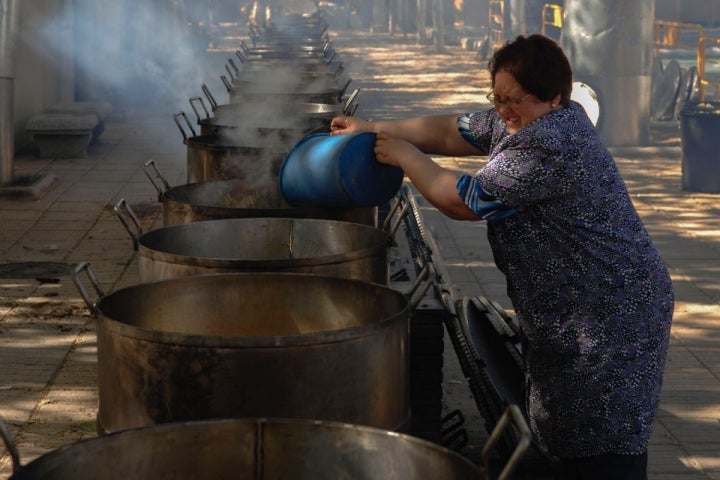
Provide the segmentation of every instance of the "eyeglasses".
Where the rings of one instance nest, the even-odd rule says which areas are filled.
[[[518,105],[530,97],[531,94],[527,94],[523,97],[514,99],[510,98],[506,99],[498,97],[495,97],[494,92],[490,92],[485,96],[489,101],[496,105],[506,105],[511,104]]]

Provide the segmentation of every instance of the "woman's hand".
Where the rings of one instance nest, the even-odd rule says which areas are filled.
[[[376,159],[382,163],[394,166],[401,167],[401,159],[408,159],[418,155],[425,156],[419,149],[409,142],[392,137],[384,132],[379,132],[376,137],[376,142],[374,148]]]
[[[330,134],[344,134],[358,132],[367,132],[372,131],[372,127],[371,122],[356,117],[344,116],[338,116],[331,119],[330,130]]]

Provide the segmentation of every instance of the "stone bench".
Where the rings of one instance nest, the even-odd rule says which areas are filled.
[[[105,119],[114,111],[113,106],[110,102],[96,101],[81,101],[77,102],[59,102],[44,110],[44,113],[56,113],[80,115],[89,114],[95,114],[99,121],[93,132],[93,136],[92,141],[97,140],[104,130],[105,126]]]
[[[40,157],[47,158],[68,158],[85,157],[87,153],[87,148],[93,138],[94,133],[101,121],[95,113],[74,114],[70,113],[40,113],[30,117],[26,125],[26,130],[31,134],[39,149]]]

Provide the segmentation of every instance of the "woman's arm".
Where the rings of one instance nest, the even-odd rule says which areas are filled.
[[[459,194],[456,185],[460,174],[436,164],[433,160],[409,142],[392,137],[382,131],[377,134],[375,149],[376,158],[383,163],[397,166],[401,168],[423,197],[441,212],[451,218],[458,220],[482,220],[465,203]]]
[[[437,115],[395,120],[372,122],[355,117],[342,116],[334,118],[331,122],[331,134],[337,134],[359,132],[365,131],[378,133],[385,132],[391,136],[408,142],[416,147],[423,153],[450,156],[484,155],[485,153],[472,145],[459,134],[457,123],[458,115]]]

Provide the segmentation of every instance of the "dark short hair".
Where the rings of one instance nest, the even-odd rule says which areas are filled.
[[[504,70],[511,74],[526,91],[536,96],[542,101],[551,101],[556,95],[561,94],[561,103],[566,106],[570,99],[572,88],[572,71],[569,61],[560,46],[552,39],[540,34],[533,34],[529,36],[519,36],[514,40],[508,42],[494,53],[487,64],[490,72],[493,86],[495,82],[495,76],[498,71]]]

